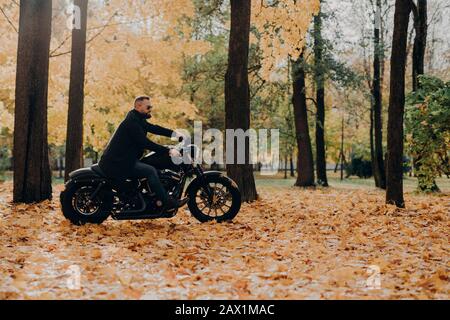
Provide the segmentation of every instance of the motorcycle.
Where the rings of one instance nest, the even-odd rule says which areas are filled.
[[[70,173],[64,189],[60,195],[60,199],[63,215],[75,225],[82,225],[87,223],[100,224],[110,216],[115,220],[128,220],[169,218],[174,217],[179,209],[165,210],[148,184],[146,178],[128,179],[124,182],[119,182],[109,178],[103,173],[99,166],[96,164],[90,167],[79,169]],[[194,161],[198,148],[194,145],[185,146],[181,141],[175,148],[189,160],[176,164],[167,156],[162,156],[152,151],[139,161],[153,166],[157,169],[160,180],[168,194],[179,200],[183,194],[189,198],[187,205],[191,214],[200,222],[206,222],[214,220],[218,222],[230,221],[238,214],[241,204],[241,194],[237,185],[234,181],[219,171],[204,171],[201,165]],[[185,189],[188,179],[190,180]]]

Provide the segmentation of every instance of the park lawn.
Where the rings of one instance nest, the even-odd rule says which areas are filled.
[[[362,179],[355,176],[352,176],[341,181],[339,172],[327,171],[329,183],[333,188],[354,189],[363,189],[367,190],[376,188],[373,178]],[[295,178],[290,176],[288,171],[287,179],[284,178],[284,172],[280,171],[275,175],[262,175],[256,171],[254,174],[257,187],[262,186],[270,186],[289,187],[295,185]],[[404,190],[407,192],[417,191],[417,180],[416,178],[405,175],[403,182],[404,182]],[[450,178],[442,177],[436,180],[441,191],[445,193],[450,193]],[[59,177],[59,172],[55,171],[53,173],[53,184],[56,185],[64,183],[64,179]],[[5,172],[2,177],[0,174],[0,183],[3,181],[12,181],[12,172]]]
[[[183,209],[172,220],[134,221],[108,221],[101,225],[72,226],[62,217],[57,199],[63,185],[54,186],[54,200],[35,205],[11,205],[11,181],[0,184],[0,299],[210,299],[449,299],[449,230],[450,194],[424,195],[408,191],[405,196],[407,205],[406,210],[384,205],[384,193],[369,186],[357,187],[330,179],[332,188],[302,189],[291,187],[293,179],[262,179],[256,177],[260,200],[250,204],[245,204],[233,223],[214,223],[200,224]],[[80,288],[72,291],[73,275],[78,269],[81,275]]]
[[[328,171],[327,174],[329,183],[331,187],[341,189],[356,189],[373,190],[375,186],[373,177],[365,179],[354,176],[340,180],[340,172],[335,173],[332,171]],[[287,179],[284,178],[284,172],[280,172],[273,176],[263,176],[258,173],[255,174],[257,186],[282,186],[287,187],[295,185],[295,177],[291,177],[288,171]],[[409,192],[417,191],[417,187],[418,183],[416,178],[405,175],[403,181],[404,187],[404,191]],[[450,179],[445,177],[436,178],[437,184],[442,192],[446,193],[450,193]]]

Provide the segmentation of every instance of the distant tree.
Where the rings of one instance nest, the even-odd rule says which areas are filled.
[[[241,129],[245,131],[250,128],[250,100],[248,72],[249,36],[250,28],[251,0],[231,0],[231,24],[229,46],[228,66],[225,81],[225,125],[226,129]],[[234,144],[234,150],[235,164],[227,164],[227,174],[237,183],[242,194],[242,201],[252,201],[257,199],[257,195],[252,165],[249,160],[249,142],[246,138],[245,147],[245,164],[236,164],[237,148],[237,143]]]
[[[297,168],[297,179],[295,185],[302,187],[313,186],[315,185],[314,176],[314,166],[311,142],[309,131],[308,121],[305,76],[304,56],[302,54],[300,58],[293,63],[292,77],[293,79],[293,93],[292,100],[294,111],[294,117],[297,145],[298,149]]]
[[[65,180],[67,181],[69,177],[69,173],[83,166],[83,121],[84,99],[85,66],[86,44],[87,12],[88,4],[88,0],[74,0],[74,6],[80,8],[80,29],[73,28],[72,33],[71,69],[70,74],[69,100],[66,145],[65,160],[66,158],[65,169]]]
[[[314,18],[314,29],[313,33],[314,41],[314,50],[315,72],[316,96],[316,161],[317,183],[322,186],[328,186],[326,167],[325,133],[325,70],[323,58],[323,49],[324,43],[322,37],[322,20],[321,11]]]
[[[396,0],[395,4],[394,25],[392,45],[391,63],[390,96],[388,114],[388,134],[387,141],[388,145],[387,152],[387,178],[386,201],[389,204],[394,204],[399,207],[405,207],[403,192],[403,164],[404,138],[403,121],[405,101],[405,78],[406,56],[406,49],[409,17],[411,9],[411,5],[410,0]]]
[[[413,91],[415,91],[419,88],[420,84],[418,77],[424,74],[424,65],[427,36],[428,23],[427,20],[427,0],[417,0],[417,5],[411,1],[412,10],[414,19],[414,25],[415,35],[413,47],[412,62],[412,75]]]
[[[29,203],[50,199],[52,195],[51,180],[51,174],[49,162],[47,132],[47,106],[48,86],[49,52],[51,32],[52,0],[21,0],[20,5],[19,36],[18,43],[15,100],[14,137],[13,147],[14,169],[14,180],[13,201]]]
[[[374,137],[372,161],[373,171],[376,186],[383,189],[386,189],[386,180],[382,139],[383,136],[382,131],[382,109],[381,70],[381,65],[384,58],[384,51],[383,44],[380,40],[381,16],[381,0],[376,0],[376,15],[374,21],[374,51],[373,70],[372,93],[372,106],[373,110],[371,114],[373,117],[373,129]]]

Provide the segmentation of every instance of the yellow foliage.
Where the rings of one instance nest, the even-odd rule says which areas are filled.
[[[252,20],[253,24],[261,34],[260,46],[263,51],[263,57],[262,74],[263,78],[270,80],[272,72],[290,56],[294,60],[298,58],[305,44],[306,35],[313,16],[319,12],[320,4],[319,0],[311,0],[295,1],[291,0],[285,1],[280,1],[274,6],[269,6],[268,1],[252,1]],[[251,37],[251,42],[256,41],[255,37]]]
[[[131,108],[134,97],[141,94],[147,94],[155,98],[155,117],[158,124],[170,126],[185,126],[187,120],[191,120],[195,117],[196,107],[190,103],[189,98],[179,94],[182,85],[181,70],[184,57],[199,54],[203,54],[209,50],[209,46],[204,42],[190,39],[190,27],[183,23],[183,18],[194,15],[194,7],[191,0],[155,0],[149,1],[113,0],[108,2],[89,2],[86,62],[84,118],[84,143],[99,151],[104,148],[115,128]],[[66,135],[70,66],[71,30],[67,28],[67,3],[63,1],[53,1],[54,13],[52,24],[51,55],[49,71],[48,110],[48,120],[49,142],[58,145],[64,144]],[[0,79],[0,127],[13,127],[14,92],[17,40],[17,34],[5,19],[0,19],[1,30],[12,29],[1,34],[0,66],[3,70]],[[15,25],[18,26],[19,6],[1,0],[2,7]]]

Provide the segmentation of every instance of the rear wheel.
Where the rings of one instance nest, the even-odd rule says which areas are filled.
[[[66,218],[76,225],[83,225],[87,223],[100,224],[109,217],[112,206],[112,195],[109,195],[102,190],[99,191],[95,197],[91,200],[91,196],[97,188],[98,184],[93,183],[91,184],[71,184],[69,183],[66,189],[60,196],[61,204],[63,213]]]
[[[188,206],[190,211],[197,220],[204,222],[215,220],[219,222],[228,221],[232,220],[236,216],[240,209],[241,203],[241,197],[240,192],[236,185],[231,180],[226,177],[217,175],[218,176],[206,176],[205,178],[212,193],[212,197],[209,197],[205,188],[199,181],[190,189]]]

